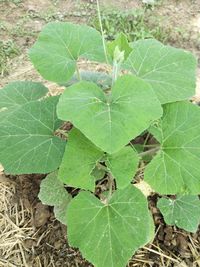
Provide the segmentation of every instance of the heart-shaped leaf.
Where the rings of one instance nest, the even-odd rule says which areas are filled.
[[[60,126],[61,121],[57,119],[56,112],[56,106],[58,101],[58,97],[52,97],[37,101],[40,98],[45,94],[46,88],[34,83],[12,83],[0,92],[3,96],[1,102],[0,100],[1,106],[6,108],[0,111],[0,118],[6,116],[6,119],[0,120],[0,161],[4,167],[5,172],[13,174],[36,173],[47,173],[56,170],[60,164],[64,150],[65,142],[54,135],[55,130]],[[35,96],[31,95],[35,93],[37,94]]]
[[[94,191],[95,185],[95,180],[92,174],[91,176],[92,171],[96,165],[97,161],[104,155],[104,152],[99,149],[92,143],[78,130],[74,128],[70,131],[69,135],[69,139],[63,158],[59,171],[58,176],[60,180],[69,186],[80,188],[88,190]]]
[[[140,79],[131,75],[124,75],[117,80],[112,89],[111,95],[106,95],[96,84],[83,81],[66,89],[60,98],[57,109],[57,113],[59,118],[67,121],[71,121],[87,138],[104,151],[111,154],[118,151],[132,139],[149,127],[153,120],[158,119],[162,114],[162,109],[160,103],[149,85]]]
[[[127,186],[132,180],[137,170],[138,165],[139,161],[139,158],[136,152],[130,147],[125,147],[118,152],[107,156],[106,164],[113,176],[116,180],[117,186],[117,188],[123,188]]]
[[[124,189],[116,191],[113,195],[108,204],[103,204],[95,196],[88,192],[82,192],[70,202],[67,213],[68,239],[71,246],[79,248],[85,258],[86,258],[93,263],[95,267],[119,267],[126,266],[127,262],[138,248],[149,242],[152,237],[152,220],[148,210],[146,198],[144,196],[140,191],[131,185],[130,185]]]
[[[99,32],[92,28],[88,26],[84,25],[78,25],[70,23],[62,22],[51,22],[45,26],[39,36],[38,40],[30,50],[29,52],[30,58],[33,63],[35,67],[38,71],[45,79],[61,83],[68,81],[73,75],[76,69],[76,63],[79,57],[90,59],[93,60],[104,61],[105,59],[102,42],[102,38]]]
[[[150,163],[146,168],[144,178],[156,192],[163,194],[175,194],[184,192],[188,192],[188,194],[200,194],[200,174],[199,170],[200,162],[200,108],[188,102],[178,102],[165,105],[164,108],[164,114],[159,126],[160,137],[162,137],[161,144],[161,150]]]
[[[71,195],[68,193],[64,187],[64,184],[59,180],[57,176],[57,172],[56,172],[48,174],[45,179],[42,180],[40,187],[40,191],[38,196],[42,203],[46,205],[54,206],[54,209],[55,217],[64,224],[66,223],[67,215],[67,207],[71,199]]]
[[[198,196],[185,195],[183,196],[179,196],[178,195],[176,199],[167,199],[163,198],[159,199],[157,206],[158,206],[164,217],[165,222],[170,225],[176,225],[181,228],[182,228],[187,231],[192,232],[196,232],[198,228],[198,226],[200,222],[200,201]]]
[[[179,49],[164,45],[158,41],[150,39],[151,40],[141,40],[136,42],[132,44],[133,52],[129,56],[124,64],[124,67],[132,71],[137,76],[151,84],[154,91],[158,97],[162,104],[172,102],[188,99],[195,94],[196,82],[196,73],[197,61],[193,55],[189,52]]]

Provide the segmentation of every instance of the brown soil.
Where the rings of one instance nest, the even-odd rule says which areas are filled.
[[[46,206],[41,203],[37,197],[41,180],[44,178],[44,175],[27,175],[12,177],[6,177],[2,175],[1,182],[1,186],[10,185],[13,190],[12,197],[8,200],[12,202],[12,206],[18,207],[18,211],[17,215],[19,219],[24,216],[22,222],[17,224],[16,236],[9,236],[8,230],[8,236],[4,236],[4,247],[0,246],[0,266],[32,267],[49,266],[76,267],[90,267],[92,265],[82,258],[80,253],[76,249],[70,248],[67,242],[67,238],[66,227],[56,220],[51,207]],[[195,234],[190,234],[173,226],[166,226],[160,213],[156,206],[158,196],[154,194],[148,197],[149,202],[149,206],[153,214],[156,230],[154,241],[150,244],[137,252],[129,262],[128,267],[138,266],[152,266],[156,267],[163,266],[180,266],[196,267],[200,266],[199,258],[200,252],[200,230]],[[5,249],[10,246],[6,244],[12,239],[13,245],[12,250],[8,258],[8,253]],[[12,224],[16,224],[16,215],[10,214],[8,218],[11,220]],[[2,216],[7,216],[7,210],[2,211]],[[27,229],[23,236],[20,236],[20,227],[23,232]],[[18,235],[21,239],[20,242],[14,242]],[[19,214],[23,212],[23,216]]]

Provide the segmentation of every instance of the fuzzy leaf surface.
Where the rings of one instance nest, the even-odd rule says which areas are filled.
[[[161,144],[161,149],[159,152],[147,166],[144,176],[145,180],[150,184],[153,189],[161,194],[174,194],[186,192],[189,194],[195,195],[200,193],[200,175],[199,171],[200,161],[200,109],[192,103],[186,102],[178,102],[176,103],[166,104],[164,107],[164,115],[160,122],[159,128],[162,137]]]
[[[188,99],[195,94],[196,82],[196,74],[197,60],[191,53],[184,50],[166,46],[155,40],[151,39],[149,40],[141,40],[136,42],[132,44],[133,50],[129,56],[124,64],[124,67],[130,70],[137,76],[149,83],[150,83],[154,91],[158,97],[162,104],[172,102]]]
[[[68,239],[71,246],[79,248],[85,258],[86,258],[93,263],[95,267],[125,267],[128,261],[136,250],[140,247],[149,242],[152,237],[152,219],[149,213],[147,205],[147,200],[141,192],[133,186],[130,185],[124,189],[118,190],[113,193],[112,197],[107,205],[102,203],[95,196],[88,192],[82,192],[75,198],[71,202],[68,208],[67,216],[68,234]]]
[[[66,223],[67,214],[67,207],[71,199],[71,195],[68,193],[64,187],[64,184],[59,180],[57,176],[57,172],[56,172],[48,174],[45,179],[42,180],[40,187],[40,191],[38,196],[42,203],[46,205],[54,206],[54,209],[55,217],[64,224]]]
[[[57,109],[58,117],[63,120],[70,121],[90,140],[98,147],[110,154],[114,153],[118,151],[127,144],[130,140],[138,135],[143,131],[148,128],[153,121],[161,117],[162,113],[161,105],[150,86],[145,82],[138,78],[131,75],[124,75],[117,80],[113,87],[110,95],[106,95],[96,84],[83,81],[66,89],[60,98]]]
[[[196,232],[200,223],[200,201],[198,196],[185,195],[183,196],[177,196],[177,198],[173,200],[174,199],[167,199],[163,198],[159,199],[158,203],[157,205],[164,217],[165,222],[170,225],[174,225],[178,226],[178,227],[190,232]]]
[[[73,75],[76,69],[77,60],[81,57],[86,58],[92,60],[104,61],[105,60],[102,43],[102,38],[99,32],[92,28],[88,26],[84,25],[80,25],[64,22],[51,22],[45,26],[40,34],[38,39],[29,52],[30,58],[35,67],[42,76],[46,79],[52,81],[61,83],[69,80]]]
[[[2,120],[0,123],[0,161],[4,167],[6,173],[16,174],[33,173],[47,173],[56,170],[60,164],[66,143],[54,135],[55,130],[60,126],[61,122],[56,115],[56,106],[58,101],[58,97],[50,97],[43,100],[29,102],[23,105],[11,112],[6,116],[6,120]]]
[[[107,167],[108,167],[116,181],[117,185],[117,188],[123,188],[127,186],[132,180],[137,170],[138,165],[139,161],[139,158],[136,152],[130,147],[124,147],[118,152],[111,155],[108,155],[106,162]]]
[[[69,186],[94,191],[95,185],[95,178],[91,175],[92,171],[96,165],[97,161],[104,155],[104,152],[99,149],[92,143],[78,130],[74,128],[70,131],[69,135],[69,139],[63,158],[59,171],[58,176],[61,181]]]

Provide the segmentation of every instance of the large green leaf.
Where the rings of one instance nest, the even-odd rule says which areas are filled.
[[[164,45],[156,40],[141,40],[133,43],[133,52],[129,56],[125,63],[124,62],[124,67],[129,69],[136,75],[140,77],[144,80],[151,84],[154,91],[157,95],[162,104],[166,103],[178,101],[185,100],[189,98],[195,94],[195,88],[197,60],[195,58],[192,54],[183,50]]]
[[[48,174],[45,179],[41,182],[39,195],[38,196],[42,203],[46,205],[54,206],[54,209],[55,217],[64,224],[66,223],[67,215],[67,207],[71,199],[71,195],[68,193],[64,187],[64,184],[59,180],[57,176],[57,172],[56,172]]]
[[[95,196],[88,192],[82,192],[75,198],[71,202],[68,208],[67,216],[68,234],[68,239],[71,246],[79,248],[85,258],[92,262],[95,267],[124,267],[128,261],[137,249],[149,242],[152,237],[152,220],[148,210],[146,199],[140,191],[132,186],[130,185],[122,190],[117,190],[113,195],[108,204],[103,204]]]
[[[79,188],[79,187],[84,189],[94,191],[95,185],[95,178],[91,175],[92,171],[96,165],[97,161],[104,155],[104,152],[100,150],[92,143],[78,130],[74,128],[70,131],[69,135],[69,139],[58,174],[59,179],[69,186],[75,187]]]
[[[106,162],[106,164],[113,176],[116,180],[117,186],[117,188],[122,188],[128,185],[132,180],[137,170],[138,165],[139,161],[139,158],[136,152],[130,147],[125,147],[118,152],[111,155],[108,155]]]
[[[165,105],[164,108],[164,115],[159,126],[162,138],[161,143],[161,150],[147,167],[145,171],[145,179],[152,187],[156,191],[162,194],[175,194],[183,192],[187,192],[194,195],[200,193],[200,174],[199,170],[200,162],[200,108],[188,102],[178,102]]]
[[[149,127],[153,120],[158,119],[162,114],[162,108],[157,98],[149,85],[140,79],[131,75],[124,75],[117,80],[112,89],[111,95],[106,95],[96,84],[83,81],[66,89],[60,99],[58,104],[57,113],[59,118],[65,120],[70,121],[89,139],[97,146],[101,148],[102,150],[111,154],[118,151],[133,138]]]
[[[185,229],[187,231],[192,232],[196,232],[200,223],[200,201],[198,196],[185,195],[183,196],[179,196],[178,195],[176,199],[169,199],[163,198],[159,199],[157,206],[158,206],[164,217],[165,222],[170,225],[176,225],[181,228]]]
[[[38,40],[30,50],[29,54],[32,61],[35,67],[38,71],[45,79],[53,81],[62,83],[67,81],[72,77],[76,69],[76,62],[80,57],[89,59],[93,60],[104,61],[105,59],[103,51],[102,38],[99,32],[92,28],[88,26],[84,25],[80,25],[64,22],[51,22],[45,26],[39,36]]]
[[[29,102],[14,109],[14,112],[9,112],[5,120],[0,120],[0,161],[4,167],[5,171],[12,174],[35,173],[47,173],[56,170],[60,164],[66,143],[54,135],[55,130],[61,125],[61,121],[57,119],[56,112],[56,106],[58,101],[58,97],[51,97],[43,100]],[[13,104],[11,107],[11,111],[15,107],[13,98]],[[12,90],[15,91],[15,85]],[[16,103],[18,103],[18,99],[17,97]],[[4,113],[4,111],[0,112],[0,113]]]
[[[14,82],[10,83],[3,88],[0,92],[0,120],[2,123],[2,120],[6,118],[9,114],[19,108],[23,105],[30,102],[37,100],[38,100],[43,97],[47,94],[48,90],[45,86],[40,83],[27,81],[16,81],[18,82]]]

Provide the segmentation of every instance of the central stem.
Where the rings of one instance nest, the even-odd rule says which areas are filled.
[[[76,63],[76,67],[77,77],[80,82],[81,81],[81,77],[78,65]]]
[[[109,180],[108,178],[108,185],[109,189],[108,196],[106,202],[108,205],[110,198],[111,200],[113,185],[113,181],[114,181],[112,176],[109,172],[108,176]]]
[[[112,80],[112,85],[114,85],[114,83],[117,79],[120,69],[120,64],[115,60],[113,61],[113,65]]]
[[[102,39],[103,46],[106,62],[108,65],[109,61],[108,63],[107,51],[105,41],[103,30],[101,15],[100,8],[99,0],[96,0],[97,6],[98,17],[100,28]]]
[[[154,148],[144,152],[140,153],[139,154],[140,158],[141,157],[148,155],[151,155],[158,151],[160,148],[161,147],[158,146],[154,147]]]

